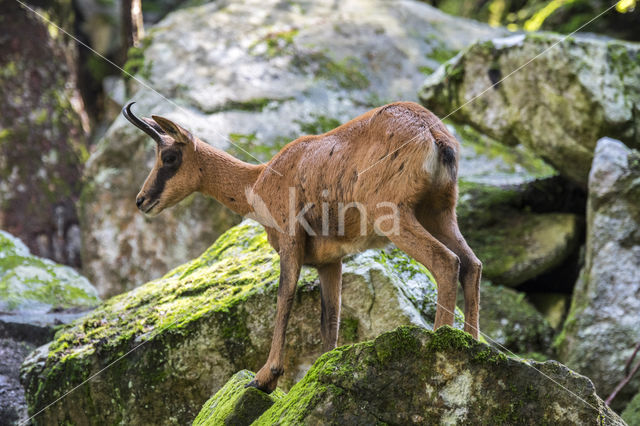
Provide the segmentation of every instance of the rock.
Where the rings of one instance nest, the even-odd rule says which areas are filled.
[[[496,283],[509,286],[516,286],[559,266],[578,248],[579,239],[582,234],[580,220],[576,215],[563,213],[535,214],[519,213],[521,214],[508,217],[499,225],[470,231],[465,237],[471,246],[476,248],[476,254],[483,263],[483,275]]]
[[[20,366],[27,355],[34,349],[34,345],[24,342],[0,337],[0,358],[2,361],[0,364],[0,423],[4,425],[9,425],[28,424],[27,405],[24,395],[24,391],[19,381],[19,372]]]
[[[582,233],[582,220],[574,213],[547,213],[557,203],[551,199],[547,206],[539,205],[539,193],[548,195],[546,190],[556,179],[550,179],[545,182],[534,182],[520,185],[500,186],[473,183],[461,181],[457,212],[461,230],[470,246],[483,263],[483,276],[494,283],[509,286],[517,286],[533,278],[558,268],[577,250]],[[539,211],[529,211],[532,207]]]
[[[626,423],[630,426],[640,426],[640,392],[630,401],[623,412],[621,416]]]
[[[109,364],[118,360],[117,368],[106,368],[90,386],[82,386],[39,415],[35,424],[115,422],[155,424],[182,424],[192,421],[211,393],[224,385],[230,375],[241,369],[257,370],[265,361],[270,347],[279,272],[279,259],[269,245],[263,227],[252,221],[246,221],[223,235],[200,257],[173,270],[163,277],[107,301],[90,314],[57,334],[53,342],[34,353],[24,364],[22,377],[31,414],[40,409]],[[344,262],[340,344],[368,339],[403,324],[415,324],[430,328],[435,317],[436,287],[427,270],[399,250],[369,250]],[[279,383],[286,390],[301,377],[321,353],[319,284],[315,270],[303,269],[288,327],[284,374]],[[463,316],[458,309],[455,323],[461,328]]]
[[[81,189],[81,172],[86,153],[86,134],[87,118],[76,86],[74,63],[75,46],[69,46],[61,31],[54,30],[35,15],[22,7],[17,1],[1,0],[4,37],[0,37],[0,98],[4,100],[0,106],[0,228],[20,237],[34,253],[69,265],[80,266],[80,245],[78,221],[75,205]],[[63,15],[67,19],[73,16],[70,2],[47,2],[47,14],[55,19]]]
[[[421,102],[437,114],[445,114],[457,110],[450,118],[458,122],[467,123],[505,144],[523,143],[556,168],[559,172],[585,187],[596,141],[606,135],[618,138],[630,146],[640,146],[640,121],[637,116],[640,105],[640,86],[636,83],[640,78],[640,47],[636,44],[590,38],[571,37],[564,41],[560,35],[535,33],[512,35],[508,37],[474,44],[442,66],[426,80],[420,92]],[[493,84],[499,82],[494,88],[487,90]],[[532,98],[531,93],[541,94]]]
[[[243,426],[248,426],[277,401],[285,395],[281,390],[277,389],[269,395],[253,387],[244,388],[256,375],[247,370],[242,370],[234,375],[213,397],[207,401],[193,423],[194,426],[224,425]]]
[[[78,311],[85,311],[97,305],[100,301],[96,290],[87,279],[68,266],[60,265],[46,259],[31,255],[27,247],[19,240],[4,231],[0,231],[0,336],[29,341],[35,344],[42,344],[52,336],[52,327],[70,321],[81,315]]]
[[[518,354],[535,352],[540,353],[549,353],[553,331],[549,323],[525,298],[525,294],[512,289],[493,285],[489,283],[483,283],[481,289],[480,330],[491,338],[490,343],[497,343],[514,353]]]
[[[619,141],[604,138],[598,141],[589,180],[589,195],[587,211],[587,235],[585,264],[575,288],[570,310],[562,332],[556,342],[559,358],[570,367],[592,379],[600,395],[608,395],[624,376],[623,370],[626,362],[640,338],[640,308],[638,270],[640,263],[640,152],[628,148]],[[619,394],[613,402],[613,408],[619,410],[640,388],[640,377],[635,377]]]
[[[161,114],[181,122],[202,139],[247,161],[266,161],[285,144],[303,134],[322,133],[376,106],[399,99],[416,100],[415,87],[445,59],[475,40],[502,35],[504,31],[448,15],[415,0],[394,3],[382,0],[346,0],[338,3],[306,2],[302,5],[274,0],[242,0],[231,2],[217,2],[174,12],[147,31],[148,37],[126,67],[159,93],[142,86],[132,99],[139,103],[133,108],[141,115]],[[81,202],[85,272],[103,295],[114,295],[160,275],[204,251],[221,233],[241,220],[212,200],[196,195],[151,221],[137,211],[134,200],[154,161],[152,141],[120,116],[113,124],[90,158],[86,172],[87,183]]]
[[[473,340],[467,333],[444,326],[434,333],[418,327],[400,327],[371,341],[340,347],[320,357],[304,378],[255,421],[253,425],[296,424],[314,425],[319,424],[532,424],[530,422],[550,424],[623,425],[623,421],[596,395],[593,385],[588,378],[578,375],[555,361],[527,363],[506,357],[491,347]]]
[[[55,328],[80,316],[79,311],[85,311],[99,303],[96,289],[83,277],[69,267],[57,264],[49,260],[31,255],[28,248],[23,242],[4,231],[0,231],[0,361],[0,424],[17,424],[27,422],[27,406],[23,389],[19,381],[19,368],[26,356],[38,345],[42,345],[53,337]]]

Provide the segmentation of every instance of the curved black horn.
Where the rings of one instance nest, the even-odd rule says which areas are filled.
[[[125,118],[135,126],[143,131],[155,140],[159,144],[163,144],[163,141],[159,133],[152,127],[144,121],[137,117],[135,115],[131,110],[131,106],[136,103],[135,101],[131,101],[122,109],[122,113]]]

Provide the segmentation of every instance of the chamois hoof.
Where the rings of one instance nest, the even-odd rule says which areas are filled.
[[[269,389],[268,387],[260,385],[258,381],[254,379],[243,387],[246,388],[252,387],[257,389],[267,394],[268,394],[272,393],[274,389]]]

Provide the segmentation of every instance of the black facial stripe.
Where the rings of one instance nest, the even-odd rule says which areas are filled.
[[[168,149],[161,153],[161,160],[170,153],[176,156],[176,159],[174,163],[170,165],[162,165],[157,172],[156,178],[148,193],[148,199],[155,200],[159,198],[164,190],[167,181],[176,174],[182,162],[182,152],[178,149]]]

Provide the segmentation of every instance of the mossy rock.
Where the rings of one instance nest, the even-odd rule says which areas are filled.
[[[200,257],[173,270],[163,277],[107,301],[92,313],[57,333],[55,340],[37,351],[23,365],[22,376],[30,411],[34,413],[106,366],[115,363],[100,374],[99,379],[80,387],[35,418],[36,424],[79,423],[146,423],[181,424],[192,421],[213,390],[221,388],[231,374],[242,369],[258,370],[265,361],[270,347],[279,273],[279,258],[267,242],[266,232],[256,222],[246,221],[226,232]],[[403,323],[431,327],[435,316],[437,289],[428,270],[396,249],[368,251],[346,260],[343,269],[343,299],[341,344],[370,339]],[[319,284],[315,270],[303,268],[287,332],[285,359],[285,374],[279,382],[283,389],[289,389],[306,371],[321,353]],[[457,309],[456,325],[462,327],[463,316]]]
[[[506,287],[498,286],[486,282],[481,285],[480,314],[480,329],[490,337],[492,341],[515,353],[529,353],[534,352],[549,353],[553,331],[547,320],[526,299],[525,294]]]
[[[640,86],[636,83],[640,78],[640,48],[639,44],[577,36],[564,40],[562,35],[547,33],[530,33],[474,43],[439,68],[425,80],[419,95],[423,104],[437,114],[444,115],[454,111],[450,118],[456,122],[468,124],[506,145],[511,146],[522,143],[554,167],[561,174],[586,188],[595,145],[598,139],[605,136],[616,137],[631,147],[640,147],[640,120],[636,112],[640,106]],[[537,59],[521,69],[522,64],[533,57]],[[479,100],[469,102],[480,96]]]
[[[626,423],[630,426],[640,426],[640,392],[628,403],[625,409],[622,413],[621,416]]]
[[[624,425],[623,421],[598,397],[590,380],[575,373],[557,362],[524,362],[505,356],[491,347],[473,340],[468,334],[445,326],[433,332],[418,327],[404,327],[383,334],[371,341],[340,347],[321,356],[301,381],[255,421],[253,425],[324,424],[480,424],[503,425],[552,424]]]
[[[248,426],[277,401],[285,395],[282,390],[277,389],[269,395],[253,387],[244,388],[256,375],[248,370],[242,370],[234,375],[213,397],[207,401],[194,421],[192,426],[211,426],[218,425],[241,426]]]
[[[13,315],[22,316],[26,314],[44,314],[72,309],[86,310],[97,305],[100,301],[96,290],[87,279],[69,267],[57,264],[50,260],[31,255],[27,247],[18,239],[4,231],[0,231],[0,311],[3,315],[2,320],[6,320]]]

